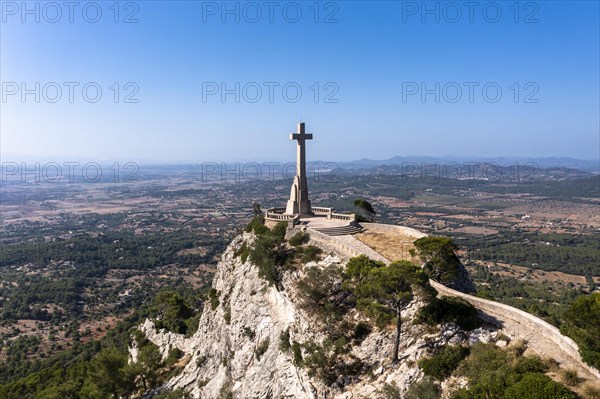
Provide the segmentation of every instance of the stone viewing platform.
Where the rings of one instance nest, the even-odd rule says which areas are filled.
[[[305,215],[297,215],[286,214],[284,208],[274,208],[268,209],[265,213],[265,223],[270,227],[279,222],[288,222],[288,227],[294,227],[302,229],[308,229],[320,232],[329,235],[342,235],[353,234],[363,231],[362,227],[357,223],[355,214],[338,213],[332,208],[316,207],[312,207],[313,214]]]

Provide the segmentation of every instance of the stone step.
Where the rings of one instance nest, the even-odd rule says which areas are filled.
[[[315,228],[313,229],[324,234],[331,236],[348,235],[352,235],[363,231],[363,228],[349,225],[344,226],[330,227]]]

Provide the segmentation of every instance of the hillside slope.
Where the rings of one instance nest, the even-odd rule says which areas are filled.
[[[279,289],[258,276],[258,268],[247,259],[245,263],[236,254],[244,243],[251,244],[255,238],[253,234],[245,233],[234,239],[222,256],[212,285],[218,292],[218,304],[213,308],[207,303],[197,332],[190,338],[164,331],[156,331],[153,321],[148,320],[140,327],[150,341],[158,345],[165,358],[171,346],[184,351],[187,363],[181,373],[170,379],[165,386],[170,389],[183,388],[195,397],[208,398],[230,397],[243,398],[375,398],[390,384],[397,386],[399,393],[406,391],[411,383],[423,377],[416,361],[426,356],[429,350],[451,343],[488,342],[498,336],[497,332],[480,328],[469,333],[450,323],[437,328],[414,323],[416,313],[423,303],[417,296],[402,314],[404,327],[400,341],[400,362],[393,365],[391,355],[395,332],[392,328],[375,329],[361,342],[355,341],[350,351],[325,366],[336,368],[338,377],[323,376],[298,361],[299,353],[305,358],[314,356],[314,349],[326,351],[324,344],[330,333],[327,325],[315,315],[304,311],[297,285],[309,269],[342,266],[345,262],[344,258],[333,253],[324,255],[320,262],[309,262],[286,274]],[[346,318],[351,321],[367,320],[354,309]],[[132,349],[132,357],[136,357],[136,350]],[[288,342],[281,346],[282,339]]]

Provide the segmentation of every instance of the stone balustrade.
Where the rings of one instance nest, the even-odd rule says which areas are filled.
[[[311,209],[314,214],[329,214],[333,212],[333,208],[321,207],[316,207],[312,206]]]
[[[331,215],[331,219],[334,219],[348,221],[352,222],[356,220],[355,214],[348,214],[336,213],[332,213]]]

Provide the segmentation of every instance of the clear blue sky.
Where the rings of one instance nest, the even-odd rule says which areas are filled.
[[[422,2],[336,2],[336,7],[321,1],[316,23],[314,2],[277,2],[271,24],[268,6],[258,0],[262,15],[255,23],[256,8],[232,1],[226,4],[231,9],[239,8],[239,23],[234,14],[221,15],[223,2],[159,1],[120,2],[119,24],[114,22],[113,1],[100,2],[102,15],[97,23],[85,21],[82,6],[73,10],[74,23],[69,23],[69,9],[60,2],[62,15],[59,19],[55,10],[38,3],[40,23],[21,9],[21,2],[2,2],[0,67],[3,86],[1,109],[1,152],[55,158],[93,158],[102,160],[191,162],[245,160],[291,160],[295,153],[287,136],[301,119],[316,136],[309,148],[309,159],[346,160],[365,158],[382,159],[396,155],[525,156],[565,156],[590,159],[599,158],[599,100],[599,3],[595,1],[551,1],[529,2],[481,2],[472,12],[462,1],[451,3],[460,7],[460,17],[448,2],[428,2],[426,6],[438,13],[422,15]],[[102,88],[102,96],[96,104],[84,100],[81,86],[94,81]],[[240,84],[240,103],[230,93],[222,103],[220,94],[210,95],[205,91],[224,83],[231,89]],[[303,92],[299,102],[290,102],[296,92],[291,88],[286,102],[281,87],[293,81]],[[40,82],[40,102],[36,104],[34,93],[21,98],[22,83],[35,91],[35,82]],[[124,103],[122,98],[136,86],[123,87],[133,81],[140,91],[133,96],[139,103]],[[439,103],[432,92],[421,98],[421,84],[434,91],[439,81]],[[66,82],[78,82],[71,104]],[[262,86],[262,97],[251,103],[256,94],[250,81]],[[54,104],[55,90],[52,81],[62,86],[62,97]],[[272,103],[265,82],[277,82]],[[336,103],[325,102],[325,96],[335,90]],[[114,102],[115,81],[120,85],[119,102]],[[86,18],[93,21],[96,10],[88,6]],[[303,11],[299,22],[292,23],[297,7]],[[468,82],[473,82],[473,102],[469,102]],[[122,23],[131,13],[138,23]],[[502,89],[502,96],[494,103],[496,87]],[[319,88],[319,98],[315,104],[315,83]],[[457,100],[456,86],[462,89],[462,97]],[[338,22],[323,23],[326,16]],[[481,91],[487,83],[487,98]],[[502,15],[496,18],[497,4]]]

